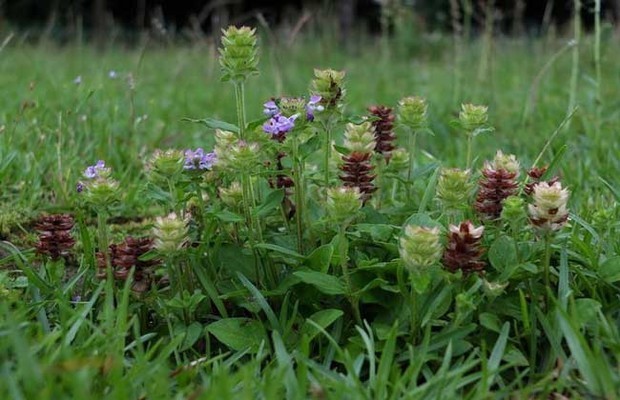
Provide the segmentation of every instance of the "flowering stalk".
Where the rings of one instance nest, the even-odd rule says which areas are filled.
[[[485,106],[469,104],[462,104],[460,113],[459,114],[459,121],[467,136],[467,148],[466,169],[470,169],[472,161],[472,149],[474,137],[488,129],[485,127],[488,121],[488,108]]]
[[[331,159],[332,147],[332,131],[336,124],[341,111],[343,98],[346,92],[344,88],[344,83],[345,71],[325,70],[314,69],[315,78],[312,82],[311,87],[312,94],[320,99],[317,104],[325,110],[322,120],[322,126],[325,133],[323,166],[324,172],[325,199],[327,200],[327,188],[330,187],[330,175],[329,160]]]
[[[412,339],[415,343],[418,331],[418,294],[416,281],[425,281],[421,274],[427,273],[427,269],[436,263],[441,258],[442,248],[439,242],[439,229],[410,225],[405,227],[402,237],[399,240],[399,253],[404,266],[410,273],[410,289],[409,293],[410,313],[410,326]],[[400,290],[405,293],[404,287]],[[402,282],[402,277],[398,279]]]
[[[549,296],[551,292],[550,279],[551,242],[553,237],[553,233],[561,229],[566,223],[568,219],[568,213],[567,204],[569,193],[567,189],[562,187],[561,183],[556,181],[555,183],[541,182],[534,186],[532,195],[533,203],[528,205],[528,209],[530,221],[537,230],[542,234],[544,245],[543,273],[546,290],[545,296],[547,308],[549,306]]]
[[[408,139],[409,154],[410,158],[407,175],[407,179],[413,188],[413,183],[411,182],[413,169],[415,161],[414,154],[418,132],[427,127],[427,105],[424,98],[413,96],[400,99],[399,106],[399,118],[400,124],[406,128],[409,132]]]
[[[503,203],[505,199],[515,194],[518,189],[518,184],[516,180],[519,175],[519,164],[514,155],[505,155],[498,149],[496,156],[492,162],[485,162],[484,167],[481,172],[483,177],[479,180],[479,188],[474,207],[482,218],[490,220],[496,220],[500,217],[503,207]]]
[[[358,299],[354,297],[350,277],[348,265],[348,249],[346,235],[346,231],[351,222],[355,219],[357,213],[362,205],[362,197],[358,187],[340,187],[336,188],[327,189],[327,196],[326,207],[328,216],[334,221],[339,224],[338,237],[338,251],[343,278],[345,282],[347,297],[352,307],[354,314],[357,323],[362,323],[359,307]]]

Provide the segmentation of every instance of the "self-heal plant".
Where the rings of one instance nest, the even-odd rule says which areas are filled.
[[[467,137],[467,146],[466,167],[467,169],[471,168],[472,158],[472,151],[473,139],[478,135],[485,132],[491,131],[491,128],[487,126],[488,118],[488,107],[483,105],[462,104],[458,122],[460,126],[464,131]]]
[[[435,227],[426,227],[414,225],[407,225],[404,229],[403,234],[399,240],[399,251],[401,260],[407,269],[411,271],[415,271],[421,268],[427,268],[438,262],[442,254],[442,247],[439,241],[439,228]]]
[[[443,257],[443,264],[449,271],[454,272],[460,270],[465,273],[478,272],[484,270],[486,263],[480,259],[484,251],[480,244],[484,230],[484,226],[475,227],[471,221],[466,221],[456,225],[449,225],[448,242]]]
[[[549,296],[551,292],[550,272],[551,250],[551,244],[553,237],[553,233],[561,229],[566,223],[568,219],[568,211],[567,204],[569,196],[569,191],[558,182],[551,184],[547,182],[540,182],[533,186],[532,203],[528,205],[528,210],[530,221],[534,227],[538,230],[543,239],[544,243],[543,275],[546,288],[545,297],[547,307],[549,307]]]
[[[428,107],[425,99],[417,96],[409,96],[400,100],[398,106],[398,120],[400,125],[405,129],[407,133],[409,156],[410,159],[407,174],[407,179],[412,187],[413,182],[411,182],[413,168],[415,160],[414,153],[416,149],[416,142],[418,134],[423,131],[428,131],[427,126],[427,115]]]
[[[194,150],[189,149],[184,151],[184,162],[183,169],[187,171],[202,171],[211,170],[213,166],[217,160],[217,155],[213,152],[206,153],[202,148],[198,148]]]
[[[453,216],[469,206],[469,199],[473,188],[470,171],[456,168],[442,168],[438,180],[436,188],[436,195],[437,199],[442,206],[442,210],[450,216]]]
[[[440,229],[436,227],[428,227],[413,225],[407,225],[404,229],[403,233],[399,240],[399,254],[404,267],[409,271],[411,288],[409,292],[410,324],[411,333],[414,340],[418,330],[418,292],[423,293],[427,288],[429,281],[428,273],[427,269],[437,263],[440,259],[442,255],[442,246],[439,240]],[[405,287],[401,273],[399,271],[399,281],[402,287],[403,294],[406,293]]]
[[[239,131],[239,135],[241,139],[245,139],[246,120],[245,111],[245,94],[244,83],[247,78],[252,75],[258,74],[258,58],[257,41],[255,30],[246,26],[239,28],[232,26],[223,31],[222,44],[220,51],[220,64],[222,71],[222,81],[232,81],[235,89],[236,106]]]
[[[496,220],[500,217],[502,210],[504,200],[509,197],[517,193],[518,189],[519,163],[514,155],[504,155],[499,149],[494,159],[490,162],[486,161],[481,172],[482,177],[479,181],[479,187],[474,207],[478,213],[483,219]]]

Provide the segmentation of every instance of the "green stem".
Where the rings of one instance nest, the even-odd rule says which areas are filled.
[[[414,275],[410,274],[411,278],[410,287],[410,318],[411,340],[411,344],[415,346],[418,332],[418,323],[417,319],[418,309],[418,295],[414,287]]]
[[[101,210],[97,210],[97,222],[98,244],[99,250],[104,257],[106,264],[106,270],[110,270],[110,261],[108,252],[109,242],[108,236],[107,217],[107,213],[103,210],[99,209]]]
[[[246,140],[245,135],[246,116],[245,111],[245,96],[244,85],[242,81],[238,81],[234,83],[236,106],[237,118],[239,130],[239,138],[242,140]]]
[[[573,23],[574,27],[574,38],[575,46],[573,47],[572,60],[572,64],[570,84],[569,102],[567,110],[567,117],[571,112],[575,108],[579,75],[579,45],[581,37],[581,18],[580,14],[581,10],[581,0],[573,0],[574,8],[574,19]]]
[[[468,134],[467,149],[466,170],[468,170],[471,168],[472,156],[473,136],[474,138],[473,132],[469,132]]]
[[[596,94],[595,98],[596,114],[596,133],[598,139],[600,136],[601,124],[602,108],[601,85],[602,85],[601,78],[601,57],[600,53],[601,41],[601,0],[595,0],[594,16],[595,18],[595,34],[594,53],[594,57],[596,80]]]
[[[342,224],[339,230],[338,237],[339,235],[339,244],[338,248],[341,267],[346,289],[346,296],[352,307],[355,319],[357,324],[362,325],[362,321],[358,302],[353,295],[352,284],[351,284],[348,266],[348,255],[346,239],[346,224]]]
[[[415,130],[410,133],[408,140],[409,152],[410,161],[409,159],[409,166],[407,176],[407,180],[412,190],[413,186],[412,177],[415,160],[414,155],[418,132]]]
[[[546,311],[549,311],[550,307],[549,303],[550,301],[551,288],[550,279],[550,269],[551,247],[551,236],[549,233],[545,233],[544,238],[544,251],[543,268],[543,272],[545,288],[545,295],[544,293]]]
[[[327,200],[327,190],[330,184],[330,171],[329,164],[331,157],[332,144],[331,143],[332,139],[331,124],[331,117],[329,117],[324,127],[325,129],[325,138],[326,142],[325,143],[324,166],[324,182],[325,200]]]
[[[298,142],[295,140],[292,144],[293,167],[294,183],[294,191],[296,211],[295,215],[296,221],[298,252],[302,255],[304,250],[303,241],[303,172],[302,168],[303,168],[302,162],[299,158],[298,149]]]

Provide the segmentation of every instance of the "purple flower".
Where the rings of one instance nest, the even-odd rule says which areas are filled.
[[[91,179],[93,179],[99,177],[101,173],[106,171],[107,169],[105,166],[105,162],[102,160],[98,160],[96,164],[91,166],[87,167],[83,174],[86,178]]]
[[[198,148],[194,151],[189,149],[184,152],[185,157],[184,170],[208,170],[212,169],[213,165],[217,160],[217,155],[213,152],[207,153],[206,154],[202,148]]]
[[[281,135],[286,133],[290,131],[295,127],[295,121],[299,115],[296,114],[288,118],[280,114],[276,114],[266,122],[263,126],[263,130],[267,133],[274,135]]]
[[[84,184],[82,182],[78,182],[76,185],[76,189],[77,193],[81,193],[84,189]]]
[[[324,110],[324,106],[319,104],[322,99],[322,97],[318,95],[312,95],[306,106],[306,117],[308,121],[313,121],[314,119],[314,113],[315,111],[319,112]]]
[[[264,110],[264,114],[270,117],[272,117],[279,113],[279,108],[275,101],[271,100],[263,104]]]

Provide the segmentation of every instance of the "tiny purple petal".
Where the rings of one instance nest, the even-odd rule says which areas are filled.
[[[278,113],[279,112],[279,108],[274,100],[271,100],[263,104],[264,109],[263,111],[266,116],[272,117]]]
[[[95,166],[91,166],[87,167],[83,174],[86,178],[91,179],[92,179],[98,176]]]
[[[295,121],[300,115],[296,114],[288,118],[280,114],[276,114],[269,120],[263,125],[263,130],[267,133],[275,135],[286,133],[293,129],[295,125]]]
[[[324,110],[324,107],[318,103],[321,101],[322,97],[317,95],[312,95],[309,101],[306,106],[306,117],[308,121],[313,121],[314,119],[314,113],[318,111],[319,112]]]
[[[213,166],[217,158],[214,152],[209,153],[205,153],[202,148],[198,148],[194,151],[189,149],[184,152],[185,157],[184,166],[184,170],[210,170]]]
[[[77,193],[81,193],[84,189],[84,184],[82,182],[78,182],[76,186],[76,189]]]

